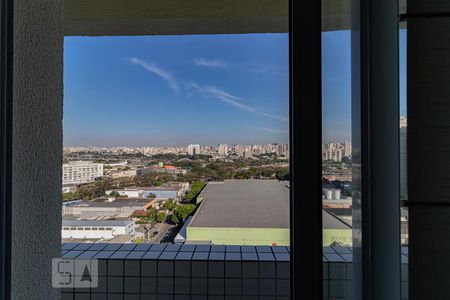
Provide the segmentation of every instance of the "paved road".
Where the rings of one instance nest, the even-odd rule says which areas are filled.
[[[175,227],[174,225],[165,223],[159,223],[161,224],[156,224],[151,230],[151,232],[158,231],[158,233],[152,241],[154,243],[160,243],[166,233],[167,232],[174,227]]]

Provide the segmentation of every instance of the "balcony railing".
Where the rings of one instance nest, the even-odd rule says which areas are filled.
[[[63,259],[98,259],[98,287],[62,289],[62,300],[87,299],[95,300],[100,299],[172,299],[267,299],[290,300],[290,247],[248,246],[149,244],[83,244],[63,244],[61,248]],[[352,290],[352,249],[345,247],[323,247],[324,299],[351,299]],[[402,248],[402,267],[406,267],[407,259],[407,248]],[[402,285],[407,287],[406,277]],[[404,300],[408,295],[403,295]]]

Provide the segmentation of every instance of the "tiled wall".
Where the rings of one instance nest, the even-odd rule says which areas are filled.
[[[290,262],[289,247],[245,246],[141,244],[142,245],[124,244],[63,244],[62,249],[62,257],[69,259],[99,259],[98,287],[87,289],[62,289],[62,300],[102,300],[106,299],[117,300],[154,299],[163,300],[200,299],[227,300],[238,299],[285,300],[290,299],[290,273],[289,268]],[[351,248],[339,247],[324,247],[324,299],[351,299],[352,261]]]
[[[171,299],[275,299],[285,300],[289,299],[289,247],[274,247],[187,245],[172,245],[156,244],[152,245],[112,244],[106,245],[102,244],[86,245],[65,244],[62,248],[64,258],[73,258],[86,259],[95,258],[99,260],[99,284],[98,288],[63,290],[62,299],[156,299],[160,300]]]

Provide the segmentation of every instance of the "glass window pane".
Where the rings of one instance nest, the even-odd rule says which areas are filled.
[[[322,1],[322,126],[323,130],[322,139],[323,143],[322,147],[323,193],[322,197],[323,217],[323,244],[324,260],[323,265],[324,299],[352,299],[352,245],[353,241],[352,230],[353,209],[352,198],[352,136],[351,99],[352,93],[351,70],[351,42],[350,13],[350,2]]]

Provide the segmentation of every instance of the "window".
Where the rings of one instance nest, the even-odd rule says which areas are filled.
[[[65,167],[71,166],[77,180],[75,197],[82,199],[64,212],[63,218],[82,223],[91,218],[97,218],[99,223],[120,219],[131,223],[118,226],[128,231],[136,226],[136,237],[147,230],[151,233],[143,237],[146,243],[209,243],[217,245],[290,246],[290,207],[289,86],[289,53],[287,33],[254,34],[82,37],[65,37],[64,149]],[[156,199],[159,203],[149,204],[149,200]],[[89,179],[99,177],[95,182]]]
[[[351,299],[353,295],[352,284],[356,284],[350,275],[352,271],[353,240],[352,223],[353,219],[352,176],[352,105],[351,54],[352,36],[350,23],[348,17],[342,18],[337,22],[328,15],[332,12],[342,14],[353,13],[348,6],[348,2],[336,2],[322,1],[322,133],[322,165],[323,177],[322,184],[323,228],[324,266],[323,275],[324,283],[323,287],[324,299]]]
[[[129,211],[129,212],[133,214],[131,217],[128,217],[126,222],[134,222],[139,221],[144,223],[143,225],[149,225],[152,223],[145,219],[148,218],[153,220],[151,221],[155,221],[163,219],[167,221],[167,212],[170,211],[171,218],[169,219],[175,224],[168,224],[170,225],[174,225],[172,228],[179,226],[180,231],[174,231],[166,230],[161,233],[159,229],[165,226],[160,226],[156,230],[152,231],[151,229],[156,229],[156,228],[149,226],[142,226],[141,229],[149,229],[149,235],[153,234],[157,236],[162,239],[166,238],[166,241],[170,241],[174,240],[174,236],[176,237],[175,233],[181,232],[182,226],[186,224],[190,224],[186,217],[190,215],[194,214],[199,211],[202,205],[206,207],[207,202],[211,203],[211,197],[207,194],[215,190],[219,190],[225,186],[226,188],[226,184],[219,183],[219,181],[214,179],[220,178],[222,171],[220,168],[216,168],[216,162],[212,162],[207,164],[213,164],[214,168],[210,168],[213,170],[205,170],[203,162],[204,163],[205,158],[201,155],[210,155],[207,153],[213,152],[217,152],[217,157],[224,156],[228,152],[226,148],[224,143],[217,143],[217,145],[205,145],[199,141],[187,141],[184,146],[187,158],[185,157],[176,160],[177,165],[166,164],[166,160],[170,160],[166,156],[166,154],[172,154],[170,153],[159,153],[151,154],[152,158],[155,158],[155,161],[148,161],[149,165],[144,163],[142,166],[135,162],[141,160],[143,156],[141,151],[147,151],[140,149],[136,150],[127,148],[142,148],[140,147],[136,147],[126,146],[119,149],[115,149],[116,153],[112,156],[113,151],[109,149],[104,150],[86,151],[74,151],[74,155],[70,157],[71,153],[67,150],[66,155],[72,159],[66,161],[65,163],[66,165],[74,162],[78,162],[82,165],[74,166],[72,168],[71,175],[67,177],[72,179],[71,184],[84,186],[77,191],[78,198],[82,199],[89,198],[90,201],[83,201],[89,203],[92,210],[87,212],[82,212],[80,206],[75,206],[69,208],[74,210],[74,214],[78,214],[82,218],[81,216],[87,216],[91,214],[94,214],[100,210],[107,205],[120,207],[120,203],[127,202],[125,195],[117,192],[117,190],[126,190],[130,192],[130,196],[128,198],[134,198],[130,191],[133,186],[134,188],[134,181],[132,182],[126,179],[127,176],[122,176],[124,171],[122,167],[117,165],[122,163],[121,159],[126,160],[126,164],[123,168],[132,167],[136,169],[136,176],[138,171],[137,165],[139,165],[139,170],[144,173],[141,177],[143,181],[147,180],[151,180],[152,188],[159,188],[154,191],[148,193],[147,197],[152,198],[156,197],[160,197],[158,193],[159,189],[164,188],[168,188],[163,184],[168,183],[161,179],[167,176],[172,176],[176,175],[181,177],[186,175],[188,170],[192,172],[192,171],[197,169],[197,173],[200,173],[201,180],[192,180],[192,184],[189,188],[185,199],[173,199],[173,201],[166,200],[166,207],[154,207],[154,210],[150,210],[153,214],[149,216],[142,213],[146,209],[134,209]],[[261,106],[257,106],[249,100],[249,93],[245,93],[239,94],[231,92],[227,89],[219,89],[216,85],[212,85],[212,83],[208,83],[208,85],[198,83],[197,77],[194,85],[192,82],[182,83],[187,85],[189,90],[190,94],[188,92],[187,96],[192,96],[186,100],[193,101],[199,99],[203,101],[199,107],[195,106],[195,108],[201,110],[206,108],[204,103],[209,104],[210,100],[217,100],[217,102],[225,106],[228,105],[228,108],[234,108],[236,111],[236,113],[232,115],[226,113],[225,109],[223,110],[217,110],[217,113],[214,114],[214,118],[209,118],[208,114],[202,114],[198,117],[192,118],[186,118],[184,122],[178,126],[177,130],[181,129],[183,133],[183,137],[189,136],[190,125],[195,124],[201,123],[202,126],[198,126],[202,131],[209,129],[214,129],[218,122],[226,119],[227,124],[234,129],[233,133],[240,133],[242,132],[249,133],[248,140],[254,139],[258,136],[254,134],[258,129],[273,135],[278,134],[286,133],[286,127],[278,126],[280,127],[269,127],[251,128],[253,127],[248,128],[239,123],[239,121],[246,118],[238,118],[238,116],[243,115],[252,115],[248,116],[247,120],[254,119],[270,119],[271,125],[277,124],[286,123],[286,117],[279,113],[285,113],[289,111],[286,109],[280,109],[278,112],[279,106],[272,106],[268,105],[267,107]],[[241,147],[238,149],[235,147],[234,151],[237,157],[241,158],[244,164],[239,164],[235,167],[239,170],[235,173],[231,172],[231,177],[233,177],[233,180],[244,180],[237,177],[253,177],[258,178],[257,180],[261,181],[265,181],[264,184],[267,183],[268,178],[273,178],[270,180],[289,179],[284,176],[279,175],[287,175],[277,171],[273,172],[272,168],[274,164],[267,164],[267,160],[270,161],[273,156],[277,157],[273,160],[284,160],[285,163],[289,158],[289,162],[290,163],[289,153],[286,153],[286,149],[289,149],[289,147],[285,147],[286,143],[276,143],[279,145],[273,145],[276,144],[271,142],[267,147]],[[130,72],[135,72],[137,70],[144,74],[148,76],[152,76],[161,81],[162,84],[154,85],[154,82],[143,80],[137,80],[133,82],[127,82],[126,78],[121,78],[121,81],[118,80],[116,85],[107,85],[112,89],[123,87],[128,84],[135,86],[141,84],[150,91],[159,90],[163,85],[166,89],[163,95],[168,95],[167,91],[169,91],[172,98],[173,99],[177,100],[177,92],[182,93],[179,82],[173,80],[186,77],[180,77],[179,78],[180,74],[184,74],[182,70],[180,70],[169,72],[163,67],[158,63],[155,69],[155,64],[148,61],[139,56],[135,55],[136,56],[129,57],[129,60],[121,61],[129,68]],[[133,126],[134,132],[139,132],[139,130],[143,130],[140,132],[150,133],[159,125],[156,121],[161,120],[157,118],[162,114],[158,114],[158,111],[155,106],[150,109],[146,110],[147,114],[143,115],[139,115],[144,111],[139,107],[130,105],[135,100],[124,96],[119,93],[115,96],[122,96],[122,99],[126,99],[126,105],[119,105],[123,103],[115,103],[116,109],[113,111],[107,111],[111,108],[109,106],[105,106],[101,108],[98,112],[93,118],[97,117],[99,118],[106,113],[110,112],[108,116],[109,118],[113,119],[114,123],[119,123],[125,118],[127,114],[134,116],[130,121]],[[248,235],[253,238],[251,242],[253,245],[262,241],[266,243],[269,238],[271,245],[280,245],[286,242],[286,238],[281,241],[277,240],[278,232],[273,231],[274,235],[261,236],[257,234],[253,235],[254,236]],[[276,82],[276,80],[268,80],[267,85],[261,84],[254,84],[254,86],[258,87],[257,91],[258,95],[258,104],[263,104],[265,97],[273,96],[272,91],[264,90]],[[194,60],[187,61],[194,64],[199,68],[208,68],[214,66],[214,68],[219,69],[214,71],[220,71],[221,65],[219,60],[217,59],[213,61],[212,66],[208,66],[208,63],[205,63],[205,61],[211,62],[210,58],[207,60],[202,57],[195,57]],[[98,167],[99,173],[109,173],[110,179],[112,181],[116,184],[111,187],[111,186],[101,184],[106,183],[102,179],[94,182],[93,178],[101,177],[95,174],[95,169],[89,169],[92,164],[97,164],[102,165]],[[211,82],[218,80],[222,84],[227,85],[233,86],[231,80],[238,78],[243,74],[238,72],[237,75],[235,74],[229,78],[223,80],[219,80],[213,75],[205,76],[205,81]],[[122,228],[125,221],[116,221],[121,218],[115,216],[109,216],[107,222],[104,222],[104,224],[117,224],[107,228],[109,230],[113,229],[111,227],[118,228],[118,227]],[[262,205],[263,208],[259,207],[260,206],[250,207],[253,209],[258,209],[258,217],[269,217],[266,219],[270,220],[273,219],[273,212],[277,209],[282,208],[286,208],[281,206],[276,208],[275,208],[268,214],[264,214],[264,209],[263,211],[265,205]],[[109,51],[106,51],[102,54],[107,54],[114,53],[117,49],[111,39],[105,38],[101,38],[111,43],[112,47],[105,47]],[[64,29],[67,34],[71,32],[70,30],[75,30],[74,28],[70,29],[70,25],[85,19],[81,18],[74,18],[73,22],[68,21],[67,24]],[[79,34],[95,34],[88,30],[98,30],[98,26],[92,26],[92,28],[86,29],[86,24],[90,24],[87,21],[83,28],[86,32],[78,33]],[[111,69],[112,65],[106,63],[102,65],[104,70],[110,71],[104,73],[109,76],[109,73],[114,73],[115,69]],[[184,102],[178,104],[186,110],[182,111],[185,113],[184,117],[188,116],[191,111],[192,107],[185,107],[186,103]],[[148,118],[152,118],[152,122],[150,127],[142,126],[142,121]],[[346,240],[339,240],[337,235],[333,232],[329,237],[335,242],[340,242]],[[94,132],[94,134],[96,130],[102,130],[102,126],[90,126],[88,131]],[[170,54],[170,51],[177,51],[179,47],[174,47],[171,45],[164,54]],[[166,109],[164,116],[170,121],[177,118],[172,115],[168,114]],[[87,88],[83,89],[79,89],[83,92],[83,95],[93,93],[93,90]],[[87,103],[90,105],[86,105],[77,108],[79,109],[83,108],[83,112],[89,111],[89,106],[93,103]],[[126,214],[129,210],[122,208],[115,211],[120,211],[119,215]],[[80,221],[80,226],[83,225],[92,224],[92,221],[82,223],[87,220],[76,220],[77,222]],[[331,155],[334,159],[339,160],[339,151],[334,151],[337,153]],[[198,160],[202,161],[197,164],[188,166],[186,162],[192,163],[192,161]],[[331,191],[331,198],[338,198],[337,191]],[[219,132],[215,134],[214,133],[214,137],[223,137],[225,136],[223,132]],[[170,123],[161,122],[167,127],[163,129],[171,129],[170,126],[174,124]],[[258,47],[258,50],[263,51],[268,51],[270,47]],[[114,134],[120,134],[123,128],[116,128]],[[187,206],[188,204],[182,201],[181,202],[178,200],[189,200],[193,206]],[[197,232],[198,235],[193,237],[197,238],[201,238],[204,236],[202,232]],[[315,203],[319,203],[320,195],[316,198],[311,198],[306,200],[314,199]],[[78,123],[79,127],[76,127],[81,130],[83,126],[86,126],[86,123]],[[91,141],[97,142],[101,142],[103,140],[96,138],[91,138]],[[315,249],[316,256],[321,256],[321,250]],[[66,122],[71,117],[65,112],[64,117]],[[206,137],[204,134],[199,134],[197,139],[199,140]],[[240,197],[229,197],[221,200],[230,201],[230,199],[235,199]],[[157,170],[158,175],[153,177],[149,176],[156,170]],[[266,197],[267,194],[271,197],[272,191],[269,192],[271,193],[263,193],[262,197]],[[154,30],[155,26],[146,26],[148,30]],[[199,28],[197,27],[185,26],[184,30],[191,30],[188,28]],[[226,213],[226,209],[224,209],[219,211],[222,213],[218,215],[220,216]],[[303,163],[310,156],[307,156],[301,158]],[[241,210],[246,209],[247,207],[236,205]],[[204,36],[200,37],[194,37],[199,39],[206,38],[211,38],[208,36]],[[67,85],[67,91],[69,96],[70,93],[70,87],[71,86]],[[32,119],[41,119],[39,118],[27,118],[32,122],[37,122]],[[162,162],[162,166],[158,163],[161,161],[156,161],[157,158],[161,158]],[[305,80],[306,83],[310,84],[310,83],[314,84],[314,80],[309,81]],[[30,124],[36,126],[29,126],[37,129],[39,124]],[[103,156],[98,158],[96,152],[100,152]],[[249,74],[248,78],[242,78],[246,79],[246,83],[249,83],[250,76]],[[312,67],[312,73],[316,73],[318,71]],[[283,152],[284,150],[285,154],[281,155],[276,154],[278,152]],[[241,237],[239,240],[242,242],[248,242]],[[164,98],[162,97],[150,97],[152,101],[156,98]],[[179,58],[179,56],[172,55],[174,59]],[[319,226],[315,226],[312,230],[317,230]],[[332,149],[336,148],[335,145],[330,146],[331,150]],[[281,162],[276,161],[275,165],[281,164]],[[95,217],[89,216],[88,219],[95,219]],[[202,13],[202,10],[196,10],[196,12]],[[250,36],[244,36],[244,38],[253,38]],[[317,157],[319,157],[319,151],[317,148]],[[294,187],[287,184],[290,187],[284,186],[287,188],[292,188]],[[204,26],[202,30],[206,30],[208,28]],[[304,45],[305,49],[307,49],[309,45]],[[38,112],[40,110],[34,110],[30,109],[30,111],[34,111]],[[103,123],[101,124],[107,127],[110,125],[104,125],[107,123]],[[313,142],[313,147],[317,146],[315,142]],[[286,237],[286,231],[284,231],[283,236]],[[39,93],[32,93],[36,95],[42,95]],[[62,116],[61,111],[56,112]],[[164,146],[162,152],[167,150]],[[100,80],[106,79],[99,76]],[[301,199],[296,199],[299,204]],[[165,221],[160,222],[155,222],[158,223],[163,224]],[[230,52],[226,54],[234,54],[230,50]],[[28,57],[23,56],[24,61]],[[272,75],[274,75],[278,72],[272,72]],[[82,97],[79,97],[80,101],[83,101]],[[37,101],[30,101],[30,106],[32,102],[39,102]],[[311,119],[317,119],[316,115]],[[178,148],[174,146],[170,146],[170,148]],[[241,197],[245,200],[249,200],[245,197]],[[310,256],[302,259],[310,259]],[[229,22],[235,24],[240,22]],[[23,111],[21,110],[14,110],[17,112]],[[105,165],[105,172],[103,169],[103,165]],[[69,101],[65,101],[66,104],[71,102]],[[66,137],[71,136],[66,134],[64,136]],[[144,174],[148,171],[151,174]],[[255,211],[249,211],[248,214],[249,214]],[[166,213],[166,215],[160,214],[157,213]],[[199,32],[191,32],[191,34],[197,33]],[[268,149],[272,149],[272,152],[268,151]],[[52,160],[49,158],[44,158],[47,160]],[[187,172],[183,175],[183,170]],[[259,165],[260,161],[264,164]],[[311,236],[316,236],[318,235],[311,234]],[[130,7],[129,9],[134,9],[134,7]],[[370,28],[376,28],[376,25]],[[31,52],[33,49],[31,46],[30,48]],[[52,74],[52,72],[47,72],[48,74]],[[145,182],[142,182],[142,185],[145,185]],[[224,207],[224,208],[233,207],[233,206]],[[20,10],[17,12],[22,13],[22,11]],[[83,54],[88,55],[88,53],[86,52]],[[216,241],[215,244],[221,243]],[[42,35],[38,35],[40,39]],[[70,49],[70,47],[66,47],[66,49]],[[189,49],[187,47],[182,50]],[[368,53],[372,53],[375,51],[371,51]],[[66,64],[66,66],[70,66],[70,64]],[[66,79],[70,81],[70,77]],[[314,126],[312,126],[312,130],[314,130]],[[345,149],[345,141],[344,143],[344,151]],[[337,148],[341,148],[340,144]],[[259,193],[261,191],[256,188]],[[328,195],[327,191],[324,195]],[[227,238],[226,233],[224,239]],[[257,237],[257,241],[255,241],[255,237]],[[293,242],[292,240],[288,240],[289,242]],[[260,20],[259,17],[255,19]],[[56,33],[60,31],[55,30]],[[83,52],[81,50],[78,54]],[[62,135],[55,135],[59,137]],[[206,183],[206,190],[204,184]],[[308,193],[307,190],[303,192]],[[162,37],[155,37],[158,38],[164,38]],[[105,211],[102,212],[106,215]],[[68,18],[68,15],[64,16]],[[245,29],[251,31],[251,29]],[[136,32],[132,33],[136,35]],[[320,52],[318,50],[316,54]],[[199,61],[198,58],[202,58]],[[369,62],[369,59],[365,60]],[[81,64],[77,65],[81,67]],[[179,66],[182,64],[176,64]],[[311,90],[315,90],[312,87]],[[311,100],[317,100],[316,98]],[[86,120],[90,119],[86,117]],[[74,122],[73,118],[71,122]],[[166,119],[162,120],[166,122]],[[20,125],[18,128],[22,128]],[[246,164],[248,162],[250,166]],[[187,182],[191,182],[188,179]],[[198,183],[199,181],[204,183]],[[35,194],[34,192],[29,194]],[[300,208],[300,205],[296,206]],[[110,213],[114,215],[114,212]],[[212,220],[213,222],[218,220]],[[266,247],[261,249],[267,249]],[[247,19],[252,19],[250,18],[244,18]],[[289,89],[285,89],[288,91],[289,92]],[[43,135],[37,135],[40,136],[45,136]],[[104,147],[107,148],[112,148],[110,147]],[[169,208],[171,205],[172,209]],[[169,32],[172,34],[174,32]],[[48,55],[51,57],[53,55]],[[246,140],[245,142],[250,142]],[[185,158],[188,160],[183,160]],[[253,165],[254,161],[256,163]],[[190,230],[185,230],[188,232]],[[81,28],[76,26],[74,27]],[[270,37],[277,36],[275,35]],[[283,38],[286,40],[286,37]],[[308,219],[303,220],[307,221]],[[40,251],[37,251],[38,254]],[[247,28],[249,27],[243,26]],[[85,75],[89,73],[85,73]],[[182,88],[186,88],[185,86]],[[111,97],[107,97],[108,99]],[[245,100],[249,102],[243,101]],[[273,155],[274,153],[277,155]],[[111,170],[115,168],[115,170]],[[270,186],[268,189],[270,190]],[[302,229],[301,227],[298,229]],[[295,249],[299,249],[298,247]],[[5,274],[8,272],[4,272]],[[117,38],[121,37],[114,37]],[[150,149],[147,150],[151,151]],[[289,167],[288,163],[287,166]],[[184,208],[177,208],[182,207]],[[362,210],[366,211],[365,209]]]
[[[402,20],[399,24],[399,94],[400,98],[399,117],[399,133],[400,185],[400,199],[401,203],[400,208],[400,229],[401,259],[401,295],[402,299],[408,299],[408,262],[409,228],[409,211],[407,206],[405,205],[408,201],[408,185],[407,142],[408,117],[407,106],[407,80],[406,76],[407,66],[407,22]],[[400,14],[407,12],[403,10],[400,1]]]

